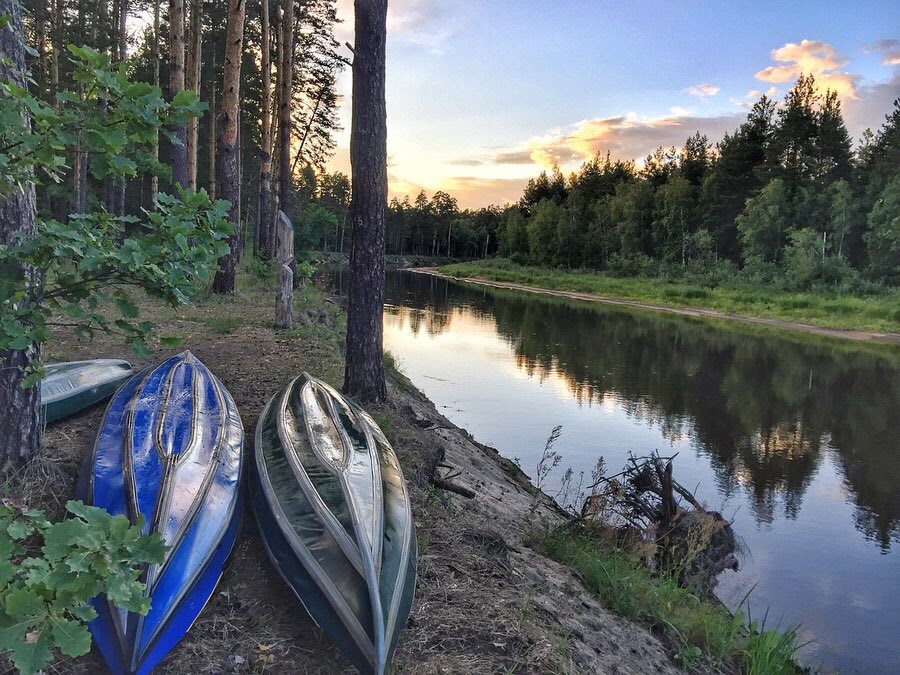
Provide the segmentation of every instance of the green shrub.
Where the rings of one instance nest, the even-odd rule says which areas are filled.
[[[144,584],[139,581],[143,564],[163,562],[166,547],[159,535],[142,536],[143,521],[133,526],[125,516],[113,516],[102,509],[85,505],[79,501],[69,501],[65,508],[73,516],[56,523],[49,522],[42,511],[23,507],[6,500],[0,504],[0,651],[5,652],[19,673],[36,673],[52,660],[55,649],[72,658],[87,653],[92,645],[87,623],[97,616],[88,600],[102,593],[117,607],[145,615],[150,607]]]

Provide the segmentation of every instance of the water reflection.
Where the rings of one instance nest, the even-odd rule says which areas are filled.
[[[555,448],[564,455],[564,465],[589,474],[598,454],[604,455],[610,468],[622,466],[629,452],[679,452],[676,469],[680,482],[699,489],[697,496],[732,519],[749,552],[737,574],[727,574],[717,590],[723,601],[735,607],[751,588],[754,617],[766,607],[773,622],[802,623],[806,637],[815,641],[803,655],[808,663],[821,661],[844,672],[900,672],[900,652],[895,635],[900,619],[897,544],[900,539],[900,471],[896,422],[900,417],[900,354],[897,350],[871,351],[849,343],[823,342],[749,330],[744,325],[708,323],[679,316],[452,283],[428,275],[389,273],[384,338],[408,375],[452,420],[509,457],[519,457],[525,470],[532,473],[550,428],[562,423],[564,432]]]
[[[694,446],[709,457],[719,493],[727,497],[742,489],[751,492],[753,514],[758,522],[772,522],[775,517],[796,518],[810,482],[821,460],[823,445],[836,449],[845,481],[853,496],[857,529],[887,552],[900,537],[900,469],[896,422],[900,417],[900,379],[895,361],[835,344],[822,345],[729,329],[711,329],[708,323],[672,316],[622,310],[612,307],[450,283],[430,275],[394,274],[388,278],[386,313],[407,326],[412,334],[438,335],[469,316],[494,320],[498,334],[513,348],[517,366],[531,377],[560,376],[573,399],[585,405],[613,395],[630,417],[658,425],[666,438],[680,439],[688,434]]]

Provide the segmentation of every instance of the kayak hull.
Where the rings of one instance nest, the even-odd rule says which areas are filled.
[[[147,566],[143,575],[152,609],[145,617],[119,610],[101,596],[92,601],[99,616],[89,625],[94,638],[113,673],[148,673],[186,633],[214,591],[237,536],[243,510],[241,493],[243,428],[233,399],[218,379],[188,351],[133,376],[118,391],[108,406],[95,446],[79,485],[81,499],[117,515],[125,515],[133,524],[143,518],[145,534],[158,533],[169,547],[163,564]]]
[[[112,359],[98,359],[96,360],[54,363],[45,366],[45,376],[41,383],[41,400],[44,411],[45,421],[49,423],[72,415],[112,396],[121,385],[133,375],[132,366],[127,361]]]
[[[408,493],[396,455],[372,417],[326,384],[304,373],[268,403],[257,424],[253,458],[249,468],[251,502],[270,559],[317,625],[327,633],[347,658],[363,673],[384,673],[411,610],[416,578],[416,539]]]

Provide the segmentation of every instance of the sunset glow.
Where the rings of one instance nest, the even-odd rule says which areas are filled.
[[[763,94],[780,100],[801,73],[813,73],[821,89],[830,88],[840,93],[849,130],[857,142],[865,128],[877,128],[900,89],[900,43],[890,31],[900,23],[900,9],[890,3],[792,3],[758,2],[738,10],[730,5],[691,2],[668,5],[646,2],[617,6],[588,2],[551,3],[396,0],[389,7],[388,53],[389,183],[392,196],[447,190],[466,208],[517,200],[527,179],[556,164],[567,173],[598,151],[611,153],[613,158],[641,159],[658,146],[677,146],[697,130],[715,142],[741,122],[749,106]],[[349,172],[349,69],[341,79],[343,133],[329,169]],[[352,1],[339,2],[339,40],[352,42]]]

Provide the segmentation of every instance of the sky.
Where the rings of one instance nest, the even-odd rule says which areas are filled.
[[[814,74],[818,82],[839,92],[848,126],[856,142],[866,128],[878,129],[900,90],[900,2],[713,1],[499,0],[389,0],[387,65],[388,159],[390,196],[446,190],[465,208],[517,201],[527,180],[555,164],[568,174],[599,150],[617,159],[641,159],[658,146],[679,146],[697,130],[716,142],[744,120],[748,107],[765,92],[780,100],[801,72]],[[342,131],[329,169],[349,173],[350,71],[346,68],[339,80]],[[353,41],[352,0],[339,0],[337,36],[341,43]]]

